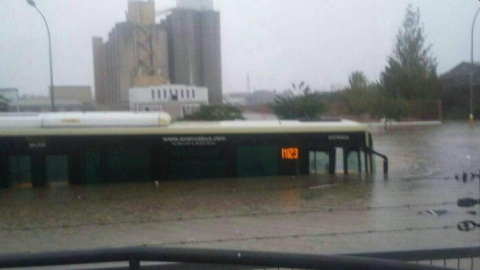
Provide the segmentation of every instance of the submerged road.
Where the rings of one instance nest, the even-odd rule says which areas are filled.
[[[456,199],[464,197],[479,198],[479,181],[465,183],[443,179],[464,172],[478,172],[480,168],[480,129],[469,130],[467,124],[446,123],[438,126],[396,126],[385,132],[382,127],[373,130],[375,149],[390,158],[390,175],[384,178],[380,166],[375,176],[356,175],[345,177],[314,176],[160,182],[158,186],[153,183],[99,185],[89,186],[59,186],[42,189],[18,189],[0,190],[0,253],[149,245],[220,248],[317,253],[341,253],[468,246],[480,244],[480,230],[466,233],[456,230],[456,223],[467,219],[478,220],[478,216],[471,215],[455,205]],[[425,213],[428,209],[447,210],[446,214],[437,216]]]

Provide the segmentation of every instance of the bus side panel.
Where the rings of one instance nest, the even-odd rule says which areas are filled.
[[[6,188],[10,187],[10,181],[9,156],[7,155],[0,155],[0,188]]]
[[[239,146],[237,149],[237,173],[238,177],[252,177],[269,176],[273,176],[278,175],[278,158],[279,154],[278,147],[274,146]]]
[[[29,166],[22,166],[23,170],[30,170],[33,186],[44,186],[48,180],[48,157],[55,156],[67,157],[68,162],[62,162],[63,171],[67,170],[69,182],[75,184],[151,181],[155,180],[254,177],[284,175],[305,175],[310,173],[310,154],[319,159],[314,171],[335,173],[335,151],[340,148],[345,153],[356,150],[346,162],[349,170],[357,169],[358,157],[358,149],[364,148],[367,141],[365,132],[353,133],[264,134],[228,134],[206,135],[197,134],[183,135],[140,135],[118,136],[63,136],[31,139],[23,137],[4,139],[0,139],[0,186],[4,187],[11,186],[10,172],[11,156],[24,157],[29,160]]]

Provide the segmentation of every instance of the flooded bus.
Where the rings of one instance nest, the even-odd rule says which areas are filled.
[[[0,187],[9,187],[22,185],[40,187],[53,183],[83,184],[173,180],[276,176],[287,175],[371,173],[375,170],[373,155],[378,154],[373,149],[373,141],[366,125],[347,120],[269,121],[171,122],[171,118],[165,113],[47,113],[27,116],[0,116]]]

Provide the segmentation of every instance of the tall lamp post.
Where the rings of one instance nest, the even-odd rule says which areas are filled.
[[[480,12],[480,8],[476,13],[474,17],[472,25],[471,42],[471,58],[472,70],[470,73],[470,113],[469,118],[470,128],[473,128],[474,115],[473,108],[473,104],[474,76],[474,70],[473,72],[474,64],[474,55],[473,57],[474,51],[474,33],[475,23],[478,16]]]
[[[27,0],[27,3],[38,11],[45,23],[47,29],[49,46],[49,53],[50,73],[50,92],[51,106],[51,110],[52,112],[56,111],[55,103],[54,98],[54,90],[53,71],[52,54],[51,37],[49,27],[47,22],[44,16],[41,12],[37,7],[35,2],[32,0]]]

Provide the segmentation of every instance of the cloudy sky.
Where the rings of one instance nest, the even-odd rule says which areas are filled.
[[[252,88],[281,90],[287,88],[291,82],[307,81],[315,90],[330,90],[332,85],[346,84],[350,71],[363,70],[369,79],[376,80],[385,65],[387,56],[392,52],[397,32],[409,2],[420,9],[429,43],[433,44],[433,52],[439,63],[438,70],[441,74],[462,61],[470,61],[470,32],[474,13],[480,6],[480,2],[472,0],[299,0],[215,0],[215,9],[221,12],[223,82],[224,92],[246,91],[246,73],[250,73]],[[53,40],[55,85],[93,85],[93,62],[91,39],[93,35],[105,37],[116,22],[124,21],[128,0],[35,0],[49,21]],[[39,14],[22,0],[0,0],[0,87],[17,87],[22,94],[46,94],[49,82],[48,61],[48,50],[45,27]],[[175,0],[156,0],[157,10],[175,7]],[[480,60],[480,21],[475,36],[477,47],[476,61]]]

